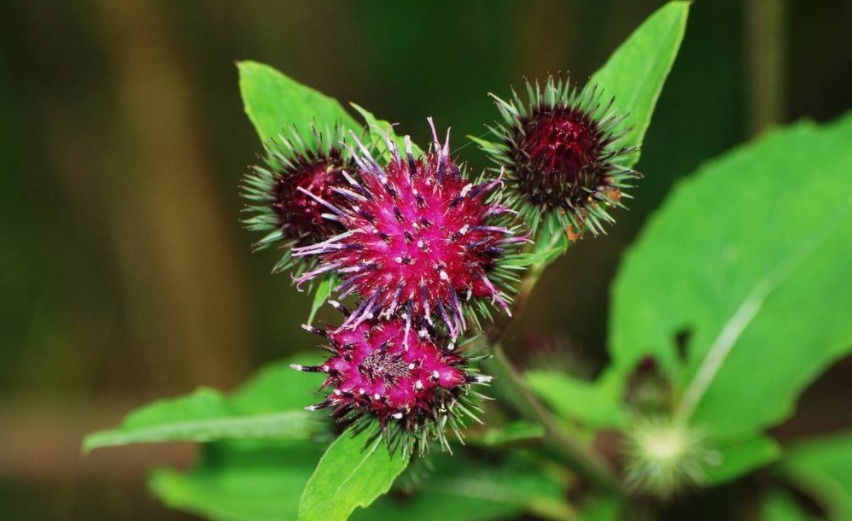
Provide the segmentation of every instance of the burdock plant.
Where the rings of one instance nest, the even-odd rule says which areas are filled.
[[[795,511],[799,507],[785,494],[792,486],[808,493],[822,475],[836,484],[814,495],[820,501],[842,488],[852,441],[794,449],[774,470],[762,469],[781,459],[782,449],[765,431],[788,416],[797,395],[822,367],[852,346],[851,224],[852,118],[822,128],[806,124],[767,136],[709,165],[676,190],[627,255],[614,285],[609,344],[611,364],[594,380],[569,372],[574,363],[514,364],[503,348],[522,346],[506,331],[531,297],[544,270],[582,238],[588,242],[608,229],[640,176],[634,168],[654,108],[683,37],[689,3],[673,2],[656,11],[591,78],[545,77],[497,102],[487,138],[472,137],[481,147],[452,148],[449,131],[439,133],[430,118],[431,140],[419,144],[355,104],[360,124],[339,103],[263,65],[247,61],[239,64],[243,102],[265,146],[259,163],[244,176],[242,193],[248,200],[246,228],[262,232],[257,247],[276,246],[281,256],[274,271],[288,271],[294,285],[312,296],[312,308],[334,307],[341,313],[328,324],[308,318],[305,329],[321,338],[318,347],[270,368],[229,396],[208,390],[151,405],[131,415],[120,428],[89,436],[86,448],[137,442],[188,440],[205,442],[198,465],[187,473],[161,469],[153,475],[152,489],[165,503],[212,519],[235,520],[454,519],[653,519],[671,500],[763,470],[766,478],[752,482],[753,512]],[[482,172],[464,164],[477,156],[494,162]]]

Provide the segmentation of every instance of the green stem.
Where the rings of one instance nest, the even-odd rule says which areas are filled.
[[[771,125],[779,123],[783,120],[786,96],[786,79],[785,60],[787,52],[786,45],[787,6],[788,0],[747,0],[745,4],[746,12],[746,34],[749,81],[748,87],[749,129],[751,135],[756,135]]]
[[[527,419],[541,423],[545,430],[544,443],[559,455],[562,462],[571,469],[588,478],[610,492],[622,495],[618,482],[603,460],[586,446],[565,432],[560,422],[533,394],[527,387],[520,372],[516,369],[506,355],[500,344],[492,345],[492,357],[486,361],[489,370],[495,378],[495,383],[503,388],[503,394],[512,401],[519,413]]]
[[[501,344],[511,324],[511,318],[507,318],[495,324],[486,334],[486,340],[491,348],[492,356],[485,361],[487,368],[495,378],[495,386],[502,388],[504,396],[511,401],[517,411],[527,419],[541,423],[545,429],[544,443],[557,454],[565,465],[612,493],[624,497],[617,480],[603,459],[588,447],[565,431],[560,421],[538,399],[527,386],[520,371],[510,361]],[[532,265],[524,276],[518,295],[513,304],[512,311],[512,318],[516,318],[522,311],[548,263],[542,261]],[[551,241],[554,247],[558,237]]]

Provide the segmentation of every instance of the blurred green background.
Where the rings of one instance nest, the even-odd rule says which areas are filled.
[[[157,397],[187,392],[199,385],[230,389],[263,363],[316,343],[297,326],[307,318],[308,299],[292,289],[288,275],[269,276],[275,253],[250,254],[251,235],[240,229],[237,181],[261,148],[239,102],[235,61],[248,58],[264,62],[343,101],[355,101],[424,143],[427,115],[453,130],[458,156],[480,169],[485,161],[464,135],[481,135],[496,115],[486,93],[507,94],[509,84],[569,69],[577,79],[586,78],[661,1],[641,0],[428,1],[250,1],[82,0],[77,2],[4,0],[0,12],[0,163],[3,184],[0,190],[0,514],[3,519],[189,519],[159,506],[144,490],[145,471],[162,463],[187,464],[194,454],[191,446],[112,448],[82,458],[78,447],[83,433],[115,424],[125,411]],[[852,0],[696,0],[683,48],[658,106],[639,168],[646,176],[610,236],[582,242],[549,273],[514,331],[516,356],[535,338],[561,338],[579,364],[591,373],[604,364],[608,286],[622,251],[674,182],[706,160],[774,124],[806,117],[827,121],[852,106]],[[852,369],[843,363],[806,394],[798,417],[778,430],[780,436],[812,432],[852,422],[844,402]]]

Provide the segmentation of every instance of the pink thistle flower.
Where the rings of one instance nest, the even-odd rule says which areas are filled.
[[[348,199],[346,205],[336,205],[329,201],[321,201],[332,213],[331,218],[343,227],[344,232],[318,244],[295,249],[294,256],[319,256],[319,268],[296,279],[300,283],[327,271],[336,271],[342,281],[337,290],[342,298],[353,293],[361,297],[361,304],[341,327],[356,327],[360,322],[376,317],[388,317],[398,313],[408,322],[420,317],[431,323],[434,316],[444,320],[453,339],[466,329],[468,319],[476,320],[476,313],[466,313],[465,303],[487,299],[508,311],[509,287],[514,278],[508,252],[527,238],[516,236],[506,222],[510,210],[499,203],[496,189],[502,184],[500,179],[469,181],[449,155],[449,131],[442,146],[432,125],[434,141],[429,152],[415,158],[407,136],[405,156],[388,140],[391,159],[385,167],[380,166],[360,142],[361,155],[355,155],[360,182],[347,175],[348,187],[334,190]],[[477,305],[477,311],[487,312],[487,308]]]
[[[490,377],[473,374],[467,367],[468,361],[456,348],[455,344],[421,322],[416,333],[408,337],[409,322],[398,316],[386,320],[368,319],[349,329],[320,329],[305,325],[305,329],[327,339],[326,349],[333,354],[319,366],[293,365],[294,369],[310,372],[322,372],[328,375],[322,386],[330,391],[323,401],[307,408],[313,410],[333,408],[335,417],[345,422],[369,424],[376,420],[380,426],[380,433],[387,436],[392,448],[402,447],[406,452],[416,447],[422,452],[428,449],[427,441],[438,440],[444,448],[449,449],[443,430],[446,425],[461,437],[459,410],[472,417],[478,408],[468,397],[470,384],[490,383]],[[346,315],[350,312],[337,303],[331,302]]]

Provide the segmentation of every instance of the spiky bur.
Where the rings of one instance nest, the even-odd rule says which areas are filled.
[[[640,420],[628,430],[626,441],[627,463],[626,468],[628,484],[636,491],[653,495],[666,500],[682,491],[701,485],[706,479],[704,470],[705,466],[719,464],[719,453],[705,448],[705,439],[701,432],[679,422],[663,417]]]
[[[296,276],[310,270],[316,263],[311,259],[299,259],[292,255],[293,248],[307,246],[324,241],[340,232],[342,228],[338,223],[323,216],[328,210],[319,200],[329,201],[333,204],[339,203],[342,197],[333,190],[344,184],[343,171],[355,167],[343,145],[343,132],[337,125],[321,133],[315,129],[312,134],[303,139],[294,128],[287,137],[282,135],[267,144],[263,166],[253,166],[242,182],[242,195],[251,202],[246,210],[252,215],[243,222],[249,230],[264,232],[265,236],[254,245],[255,249],[262,249],[275,245],[280,246],[283,253],[273,272],[294,269]]]
[[[433,141],[429,151],[414,158],[408,137],[404,156],[389,139],[390,161],[386,166],[380,166],[365,147],[358,142],[361,154],[355,155],[360,181],[344,174],[350,186],[334,190],[347,199],[346,204],[323,203],[334,214],[329,217],[342,226],[343,232],[323,242],[296,249],[293,255],[319,257],[319,268],[301,276],[296,282],[303,282],[325,272],[336,272],[342,282],[336,289],[341,299],[353,293],[361,298],[358,308],[343,324],[342,328],[352,328],[369,319],[397,315],[404,317],[408,332],[412,321],[422,319],[431,324],[434,318],[444,321],[453,340],[466,330],[468,323],[490,313],[487,302],[498,305],[507,311],[512,285],[517,279],[513,271],[518,268],[513,250],[527,238],[516,235],[510,225],[512,212],[499,202],[500,179],[468,180],[449,154],[449,131],[444,145],[440,143],[431,120]]]
[[[587,230],[596,235],[604,231],[603,224],[614,222],[608,210],[613,207],[622,207],[622,198],[627,197],[624,191],[640,174],[623,164],[624,158],[637,148],[619,145],[625,130],[619,126],[626,116],[617,114],[612,108],[612,100],[605,104],[594,86],[579,89],[566,77],[555,78],[549,75],[542,88],[540,83],[526,83],[528,102],[524,103],[513,88],[511,100],[504,100],[492,95],[502,118],[501,122],[489,128],[497,142],[476,140],[496,164],[496,170],[504,169],[507,173],[508,200],[513,208],[519,211],[531,229],[536,230],[543,223],[566,231],[570,237],[579,237]]]
[[[492,378],[476,374],[468,365],[468,361],[451,340],[421,321],[416,321],[417,332],[408,337],[410,321],[394,316],[387,320],[367,319],[350,329],[320,329],[310,326],[304,328],[327,339],[326,348],[332,355],[319,366],[293,365],[294,369],[310,372],[322,372],[328,375],[322,386],[328,393],[324,401],[307,408],[311,410],[332,408],[334,417],[360,430],[378,424],[377,435],[385,436],[391,450],[401,450],[405,453],[424,453],[435,440],[446,450],[450,450],[445,428],[459,436],[467,418],[478,421],[476,415],[480,410],[476,403],[482,396],[470,389],[472,384],[487,384]],[[331,304],[350,316],[350,312],[335,302]]]

